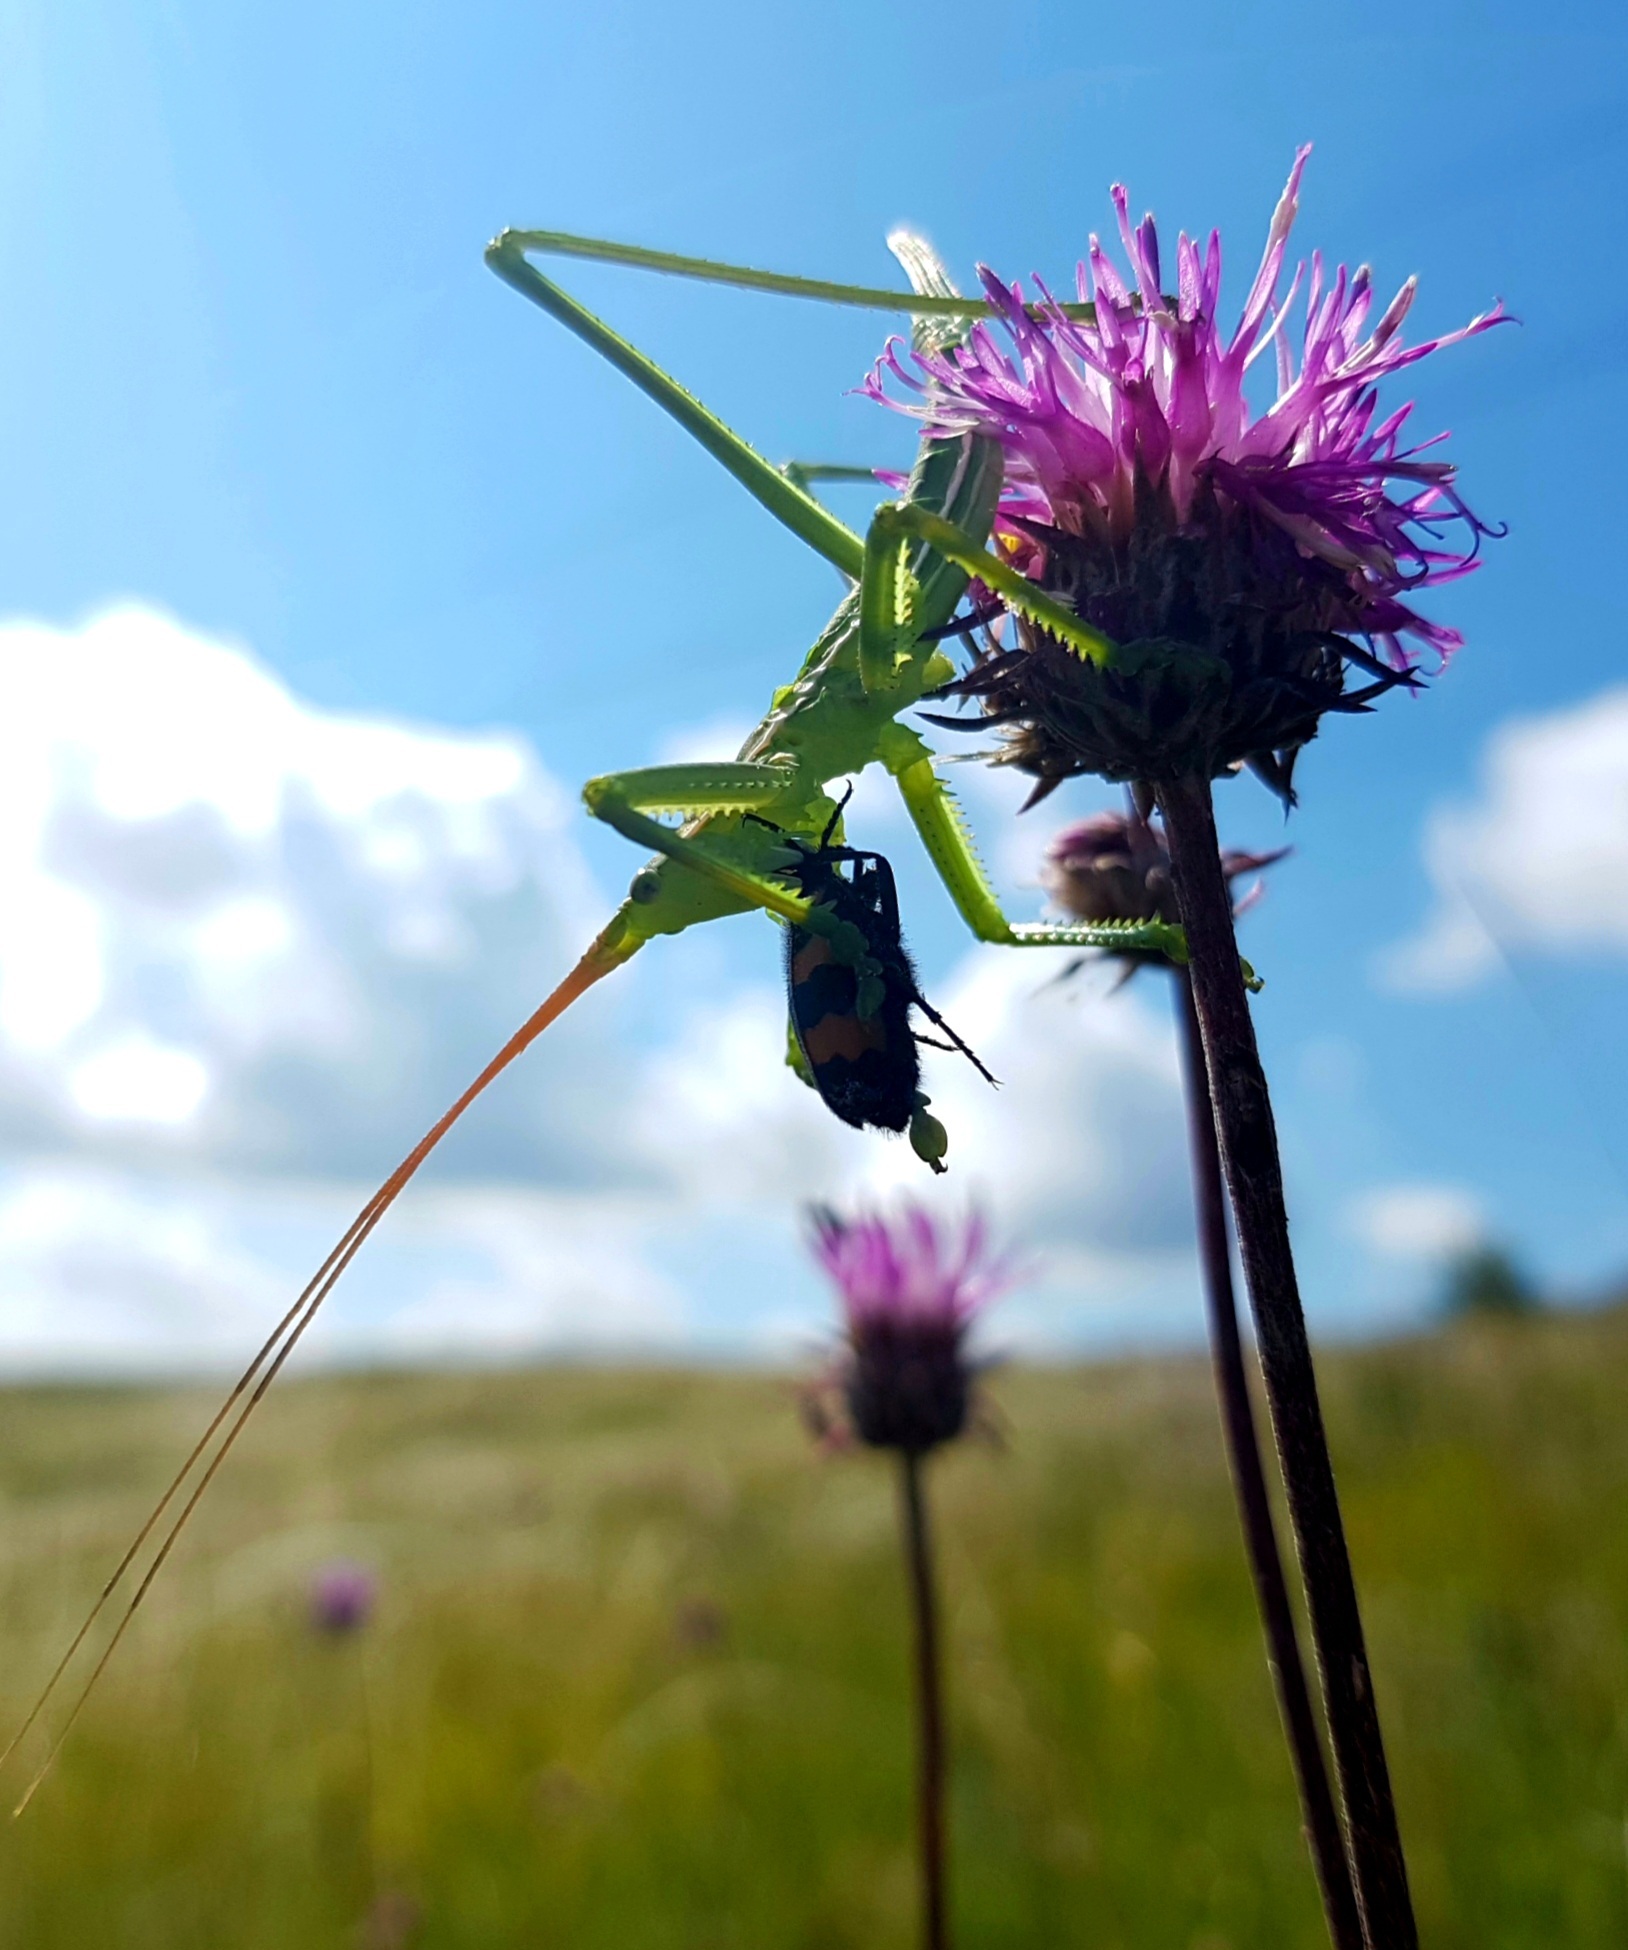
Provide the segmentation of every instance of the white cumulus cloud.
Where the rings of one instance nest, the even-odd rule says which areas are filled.
[[[1539,950],[1557,954],[1628,953],[1628,687],[1615,687],[1576,707],[1508,723],[1493,734],[1483,758],[1479,792],[1470,803],[1440,807],[1430,817],[1424,839],[1425,863],[1435,891],[1435,905],[1418,934],[1386,953],[1381,976],[1391,986],[1423,993],[1464,989],[1496,965],[1501,950]]]
[[[413,726],[310,706],[246,651],[132,606],[73,629],[0,624],[0,670],[11,707],[0,727],[0,1363],[19,1369],[223,1362],[251,1352],[378,1180],[567,969],[610,911],[578,852],[581,811],[520,738]],[[413,1185],[353,1267],[310,1338],[312,1354],[423,1357],[614,1345],[766,1348],[821,1332],[830,1307],[797,1242],[805,1202],[907,1191],[953,1210],[976,1198],[1037,1268],[1036,1296],[1007,1312],[1010,1334],[1052,1340],[1195,1307],[1175,1053],[1158,983],[1105,1000],[1100,984],[1053,983],[1065,957],[974,949],[932,997],[1003,1082],[993,1091],[959,1055],[926,1052],[926,1085],[951,1135],[951,1177],[935,1183],[904,1144],[842,1127],[785,1066],[785,1002],[777,985],[739,980],[730,944],[748,941],[766,977],[778,958],[775,929],[759,921],[723,937],[677,989],[660,943],[575,1010],[482,1101],[447,1146],[446,1167]],[[965,775],[994,813],[1017,787]],[[689,741],[729,747],[727,726]]]
[[[972,950],[932,997],[947,1019],[1001,1081],[994,1089],[956,1053],[924,1051],[924,1085],[950,1135],[949,1174],[933,1180],[902,1139],[849,1131],[785,1068],[785,1008],[778,990],[749,988],[692,1016],[675,1044],[652,1060],[636,1124],[639,1143],[669,1160],[689,1210],[732,1205],[787,1215],[811,1200],[889,1199],[905,1194],[950,1213],[976,1201],[1026,1256],[1049,1302],[1020,1312],[1023,1335],[1041,1340],[1105,1324],[1112,1308],[1117,1329],[1138,1332],[1138,1307],[1187,1307],[1195,1290],[1191,1253],[1192,1221],[1177,1057],[1160,982],[1149,980],[1110,998],[1098,978],[1058,984],[1066,953]]]
[[[1021,954],[986,948],[970,952],[933,999],[1000,1081],[993,1089],[959,1054],[924,1051],[924,1084],[951,1137],[951,1191],[961,1198],[975,1184],[1026,1237],[1062,1244],[1155,1251],[1185,1241],[1191,1224],[1176,1052],[1170,1028],[1154,1007],[1157,984],[1114,996],[1054,980],[1069,957],[1048,951]],[[933,1184],[903,1139],[848,1131],[785,1066],[786,1018],[781,992],[750,987],[693,1015],[675,1042],[650,1060],[636,1120],[639,1143],[666,1163],[692,1201],[763,1202],[864,1191],[929,1190]]]
[[[0,1143],[323,1176],[383,1172],[558,979],[603,917],[572,838],[578,812],[518,738],[450,733],[310,708],[243,650],[203,638],[152,612],[127,607],[72,631],[22,623],[0,627],[0,675],[9,707],[0,725]],[[525,1090],[506,1090],[450,1156],[464,1173],[570,1179],[602,1166],[583,1099],[617,1073],[613,1055],[576,1022],[531,1060]]]
[[[243,1202],[228,1187],[140,1175],[92,1164],[55,1160],[0,1166],[0,1364],[8,1368],[127,1368],[132,1366],[218,1364],[251,1351],[291,1299],[285,1265],[248,1241]]]
[[[1465,1188],[1434,1183],[1405,1183],[1369,1189],[1354,1201],[1348,1213],[1351,1230],[1373,1253],[1390,1260],[1438,1261],[1451,1258],[1482,1243],[1486,1236],[1486,1217],[1480,1201]]]
[[[927,1087],[952,1136],[952,1163],[966,1180],[980,1187],[1014,1230],[1041,1249],[1117,1253],[1186,1248],[1192,1225],[1177,1055],[1162,980],[1148,977],[1115,995],[1103,995],[1100,979],[1056,980],[1072,959],[1068,951],[1015,951],[984,947],[971,952],[933,1000],[1000,1081],[993,1091],[963,1059],[931,1051]],[[902,1155],[892,1156],[884,1174],[892,1182],[913,1182]]]
[[[225,1178],[170,1171],[143,1175],[116,1166],[40,1160],[0,1167],[0,1366],[13,1371],[231,1367],[245,1363],[352,1217],[364,1189],[267,1177]],[[298,1358],[476,1359],[607,1348],[671,1349],[695,1329],[683,1287],[662,1269],[673,1240],[684,1233],[685,1214],[660,1202],[608,1192],[597,1195],[445,1183],[415,1187],[390,1215],[322,1311]]]

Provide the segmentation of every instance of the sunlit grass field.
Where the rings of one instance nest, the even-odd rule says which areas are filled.
[[[875,1458],[816,1455],[800,1427],[792,1382],[757,1375],[559,1371],[318,1379],[281,1386],[213,1492],[52,1778],[0,1840],[0,1945],[7,1950],[284,1950],[288,1946],[580,1946],[582,1950],[900,1950],[913,1942],[908,1697],[890,1474]],[[1318,1944],[1321,1929],[1240,1553],[1204,1365],[1167,1361],[996,1375],[1000,1441],[969,1442],[935,1469],[955,1728],[953,1876],[960,1945],[1226,1950]],[[1628,1316],[1489,1327],[1326,1359],[1326,1397],[1428,1947],[1614,1946],[1628,1936]],[[2,1691],[9,1718],[39,1679],[207,1408],[202,1392],[14,1389],[0,1397]],[[373,1622],[350,1637],[322,1637],[307,1618],[310,1573],[339,1555],[374,1566],[382,1589]]]

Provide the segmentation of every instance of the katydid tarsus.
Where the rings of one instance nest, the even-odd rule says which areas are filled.
[[[1058,926],[1009,922],[1001,909],[923,737],[900,716],[955,673],[941,647],[971,578],[1090,660],[1114,664],[1124,652],[1024,580],[989,544],[1001,480],[1000,448],[984,438],[924,441],[903,499],[879,507],[863,539],[807,492],[811,480],[854,478],[860,470],[772,465],[661,369],[535,269],[529,257],[548,253],[591,258],[744,288],[912,314],[918,341],[953,342],[988,305],[957,294],[927,245],[904,232],[890,240],[912,284],[911,293],[822,283],[551,233],[508,231],[487,250],[492,270],[597,351],[691,433],[767,510],[836,567],[851,585],[790,683],[775,691],[768,711],[734,759],[654,767],[596,778],[583,789],[588,811],[655,856],[634,877],[628,897],[567,976],[376,1191],[240,1377],[112,1575],[0,1762],[35,1725],[117,1592],[133,1581],[115,1624],[21,1804],[29,1799],[226,1454],[353,1257],[422,1163],[483,1090],[585,992],[655,938],[754,907],[829,941],[833,956],[863,970],[865,940],[786,876],[788,841],[817,842],[836,826],[839,808],[827,788],[878,764],[894,779],[915,828],[958,910],[978,940],[1009,946],[1141,949],[1185,958],[1180,930],[1163,923]],[[935,1162],[943,1140],[924,1103],[910,1135],[922,1157]]]

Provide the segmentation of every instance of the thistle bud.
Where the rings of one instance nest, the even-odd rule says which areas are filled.
[[[1090,924],[1117,921],[1176,920],[1168,852],[1155,829],[1133,811],[1100,813],[1060,830],[1048,845],[1041,870],[1042,885],[1054,904],[1072,918]]]
[[[1105,811],[1060,830],[1048,845],[1041,870],[1041,882],[1055,906],[1070,918],[1093,924],[1116,920],[1180,922],[1167,846],[1161,829],[1137,810],[1134,800],[1123,813]],[[1229,884],[1243,875],[1255,873],[1284,857],[1288,848],[1263,854],[1226,848],[1221,863]],[[1161,956],[1126,951],[1119,956],[1133,968],[1144,962],[1163,960]],[[1259,892],[1259,882],[1233,904],[1235,916],[1252,904]]]

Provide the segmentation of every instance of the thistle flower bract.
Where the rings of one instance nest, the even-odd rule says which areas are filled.
[[[1359,710],[1380,691],[1419,680],[1419,648],[1439,666],[1462,638],[1411,607],[1414,592],[1466,573],[1487,530],[1458,495],[1453,464],[1403,440],[1409,405],[1379,419],[1377,382],[1504,319],[1501,304],[1452,334],[1406,347],[1400,332],[1416,291],[1411,278],[1364,336],[1373,296],[1368,268],[1326,276],[1321,256],[1312,255],[1297,361],[1287,323],[1306,269],[1278,296],[1306,154],[1300,150],[1272,220],[1263,259],[1231,335],[1220,324],[1221,241],[1213,232],[1203,252],[1184,234],[1177,245],[1175,295],[1166,295],[1154,219],[1132,228],[1124,188],[1111,190],[1130,275],[1127,283],[1093,235],[1077,288],[1096,308],[1094,322],[1068,319],[1042,284],[1038,316],[1026,312],[1022,289],[980,269],[999,322],[977,324],[959,347],[907,351],[892,341],[864,390],[941,434],[982,433],[1005,449],[1006,481],[996,537],[1016,566],[1128,651],[1117,671],[1098,669],[1022,619],[950,692],[982,698],[986,717],[1009,727],[1003,759],[1051,784],[1085,771],[1125,780],[1217,775],[1248,761],[1287,799],[1294,757],[1328,710]],[[1267,351],[1276,354],[1277,398],[1257,415],[1246,394],[1247,369]],[[1346,689],[1351,667],[1367,680]]]
[[[974,1315],[1009,1281],[1009,1268],[990,1257],[986,1226],[976,1215],[958,1227],[935,1221],[917,1206],[889,1217],[869,1213],[848,1221],[823,1208],[813,1212],[814,1255],[837,1287],[844,1312],[847,1350],[837,1377],[855,1434],[868,1445],[919,1455],[958,1436],[966,1426],[973,1378],[964,1343]]]

